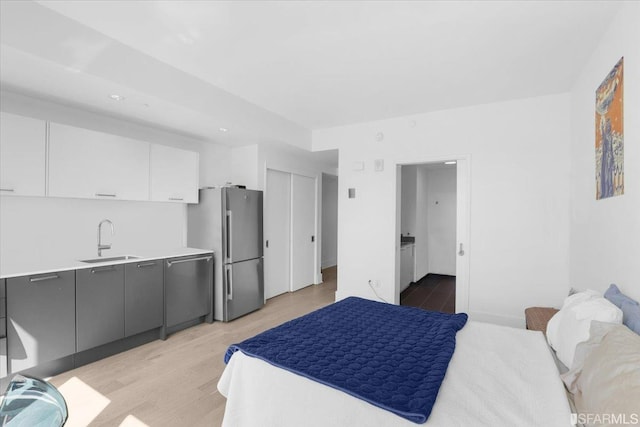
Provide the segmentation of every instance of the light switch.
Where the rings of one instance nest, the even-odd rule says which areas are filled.
[[[380,172],[384,170],[384,160],[382,159],[376,159],[374,162],[374,169],[376,172]]]

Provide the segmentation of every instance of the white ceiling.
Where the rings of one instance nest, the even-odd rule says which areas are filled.
[[[620,5],[617,1],[426,1],[422,2],[378,1],[279,2],[257,1],[76,1],[2,2],[2,84],[10,89],[23,90],[120,114],[229,144],[281,141],[309,149],[310,130],[468,105],[563,92],[567,91]],[[123,112],[106,96],[116,90],[134,104]],[[220,126],[232,129],[226,136],[217,132]]]

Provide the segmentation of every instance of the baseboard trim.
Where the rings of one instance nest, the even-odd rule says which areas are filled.
[[[328,260],[322,260],[321,263],[321,269],[329,268],[331,267],[335,267],[337,264],[337,259],[330,259]]]
[[[338,289],[335,293],[335,300],[336,302],[343,299],[350,297],[357,297],[374,301],[385,302],[378,298],[370,288],[367,287],[368,291],[355,293],[353,291],[349,292],[342,292]]]

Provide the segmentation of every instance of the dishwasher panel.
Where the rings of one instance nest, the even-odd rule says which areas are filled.
[[[213,273],[213,254],[167,259],[164,264],[165,290],[165,308],[166,318],[165,323],[168,328],[193,320],[211,313],[212,307]]]

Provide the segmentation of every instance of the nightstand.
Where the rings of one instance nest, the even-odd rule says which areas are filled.
[[[546,337],[546,331],[547,325],[549,321],[559,310],[554,308],[546,307],[530,307],[525,309],[526,328],[530,330],[534,330],[543,332]]]

